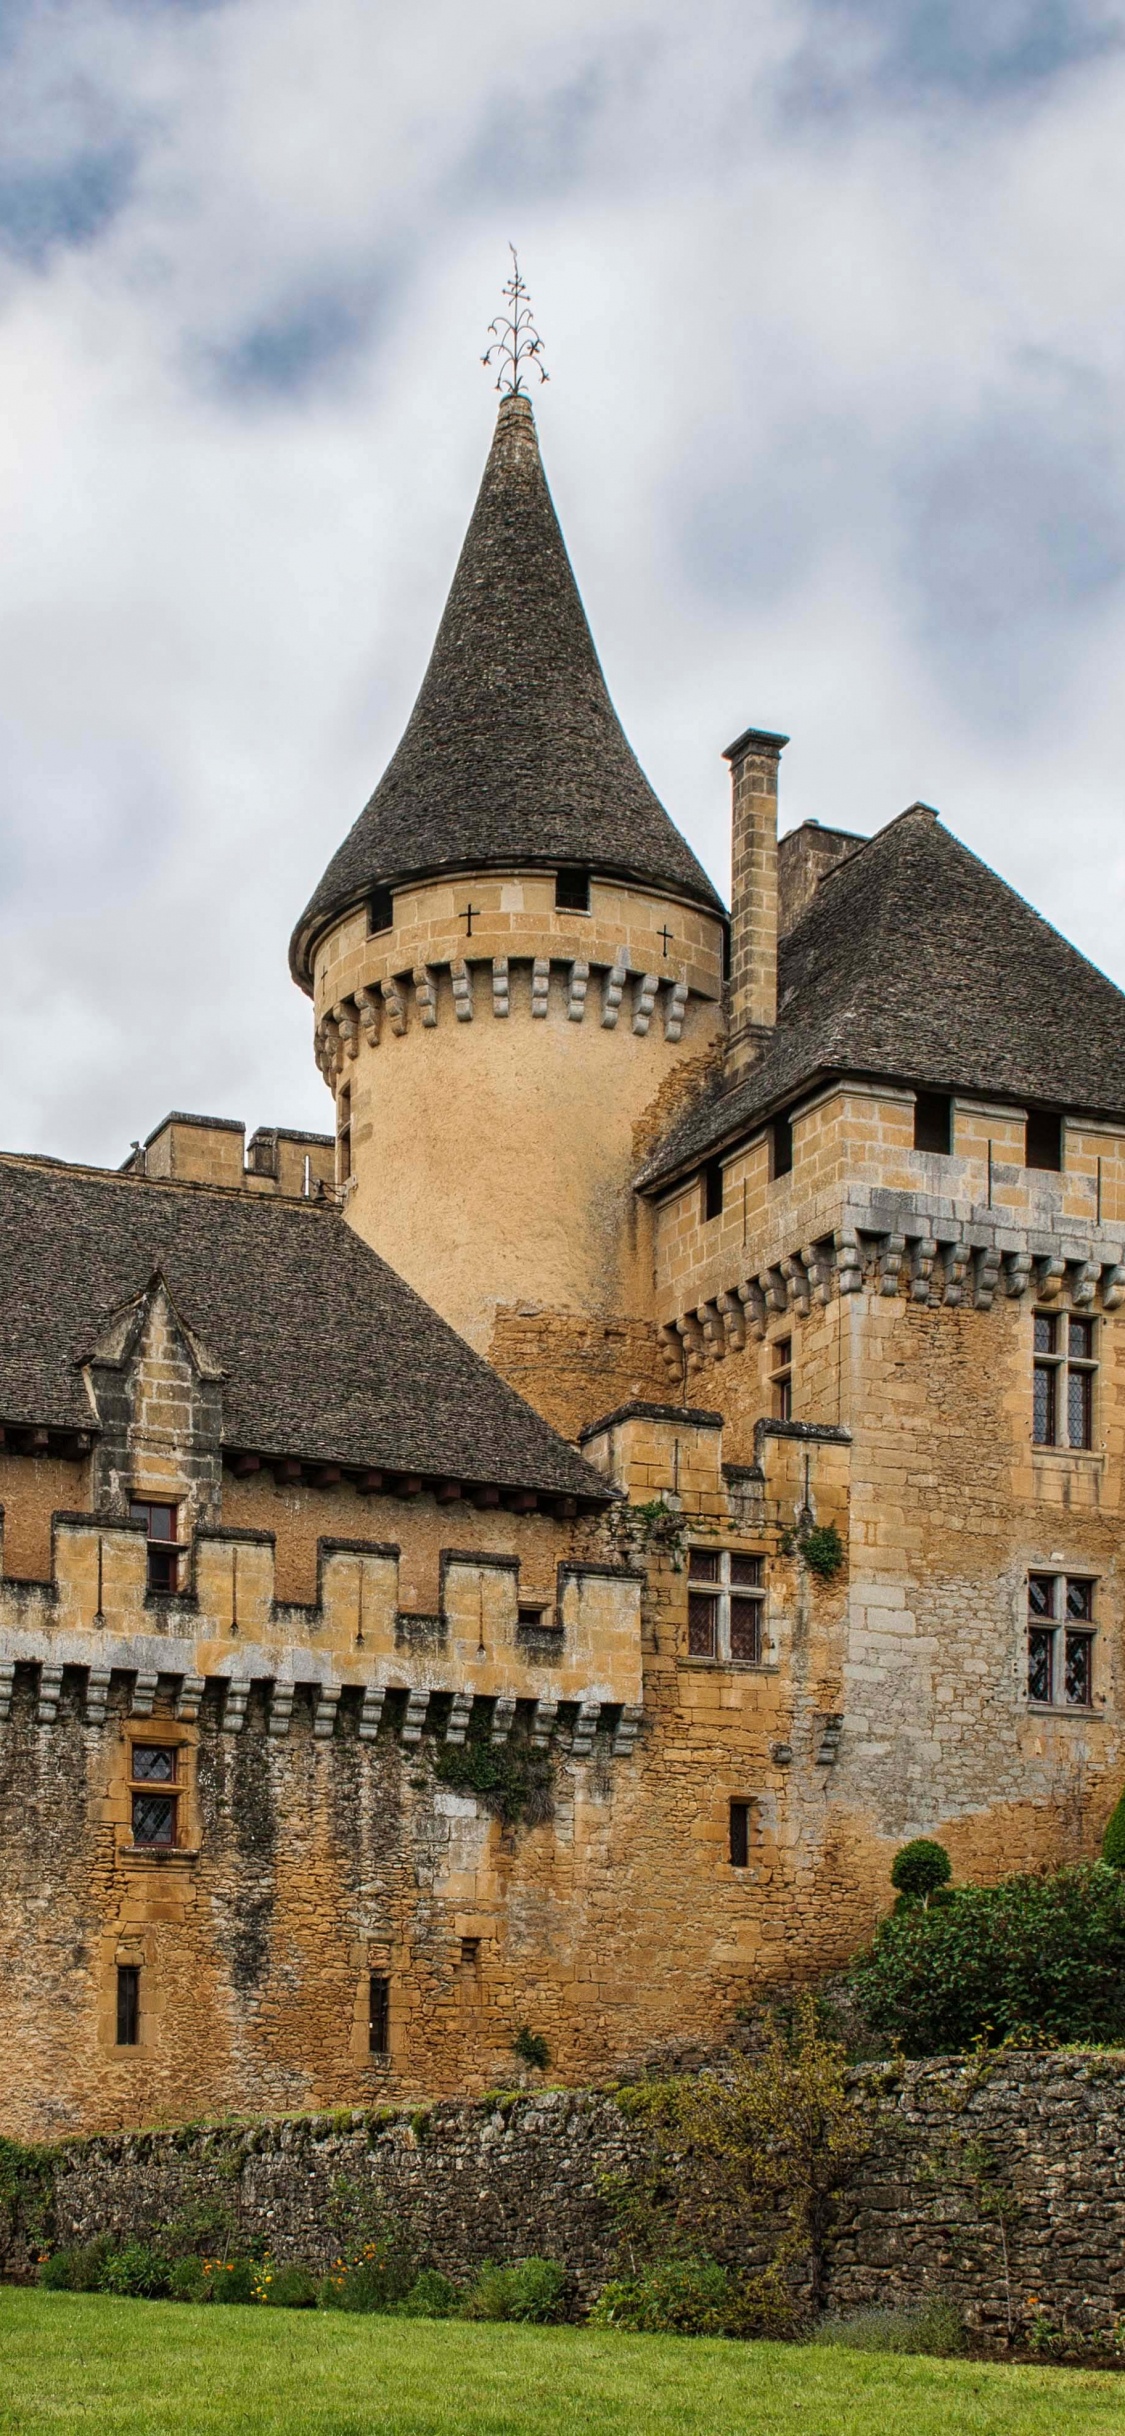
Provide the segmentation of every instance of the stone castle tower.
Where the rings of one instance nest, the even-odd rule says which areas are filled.
[[[651,1337],[634,1327],[652,1312],[652,1241],[631,1183],[641,1157],[718,1058],[727,919],[713,886],[644,778],[611,704],[542,469],[530,401],[520,393],[504,398],[489,460],[420,695],[392,764],[328,869],[293,936],[292,972],[315,999],[317,1058],[336,1099],[339,1176],[351,1225],[472,1343],[510,1373],[552,1419],[577,1423],[569,1384],[576,1361],[603,1400],[653,1384]]]

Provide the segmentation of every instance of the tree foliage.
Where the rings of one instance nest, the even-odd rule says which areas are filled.
[[[1014,1875],[993,1886],[951,1888],[939,1905],[909,1904],[882,1922],[871,1945],[852,1965],[847,1982],[866,2022],[876,2035],[899,2043],[911,2057],[958,2052],[976,2043],[997,2044],[1007,2038],[1066,2041],[1114,2042],[1125,2036],[1125,1878],[1102,1861],[1037,1875]]]
[[[899,1849],[892,1864],[891,1883],[902,1894],[925,1902],[938,1887],[947,1883],[953,1873],[948,1852],[938,1841],[917,1837]]]
[[[1109,1818],[1102,1842],[1102,1859],[1109,1866],[1118,1870],[1125,1869],[1125,1792],[1123,1792]]]

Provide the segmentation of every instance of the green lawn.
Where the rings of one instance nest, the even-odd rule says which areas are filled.
[[[1125,2376],[865,2355],[833,2349],[617,2335],[570,2329],[539,2329],[137,2302],[0,2288],[0,2430],[21,2432],[112,2431],[114,2436],[268,2436],[542,2436],[774,2436],[1065,2436],[1125,2436]]]

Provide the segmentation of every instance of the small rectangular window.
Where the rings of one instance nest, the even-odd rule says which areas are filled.
[[[760,1665],[762,1661],[765,1594],[763,1558],[759,1555],[696,1547],[688,1551],[688,1656],[709,1659],[727,1663]]]
[[[717,1158],[706,1163],[702,1173],[703,1221],[708,1222],[722,1215],[724,1199],[724,1172],[721,1160]]]
[[[140,1967],[133,1965],[121,1965],[117,1970],[116,2003],[116,2044],[120,2047],[135,2047],[139,2042],[139,1995]]]
[[[1093,1706],[1094,1582],[1088,1578],[1032,1574],[1028,1582],[1028,1645],[1027,1682],[1028,1700],[1036,1705],[1087,1708]]]
[[[463,1968],[475,1970],[479,1964],[480,1956],[480,1936],[466,1936],[461,1938],[461,1963]]]
[[[590,904],[590,874],[587,869],[575,868],[565,868],[557,871],[555,886],[555,905],[558,910],[577,910],[588,912]]]
[[[779,1178],[791,1172],[793,1164],[793,1140],[791,1119],[785,1115],[775,1118],[769,1130],[770,1154],[770,1180]]]
[[[1029,1169],[1061,1172],[1063,1166],[1062,1118],[1059,1114],[1040,1110],[1029,1111],[1026,1122],[1025,1165]]]
[[[380,885],[374,889],[369,900],[368,915],[368,935],[374,935],[393,928],[394,920],[393,894],[389,887]]]
[[[729,1841],[730,1863],[733,1868],[744,1869],[749,1866],[749,1842],[750,1804],[745,1800],[731,1800],[729,1808]]]
[[[948,1156],[952,1149],[952,1101],[949,1095],[921,1091],[916,1094],[914,1110],[914,1146],[916,1150]]]
[[[792,1338],[786,1337],[775,1341],[771,1348],[771,1381],[773,1418],[786,1422],[792,1419]]]
[[[177,1540],[177,1522],[178,1508],[173,1504],[133,1499],[129,1507],[130,1519],[145,1523],[149,1542],[147,1557],[147,1590],[162,1595],[175,1594],[179,1585],[179,1548]]]
[[[387,1975],[372,1971],[369,1983],[369,2051],[373,2054],[384,2055],[389,2052],[389,2040],[390,1984]]]
[[[336,1178],[338,1186],[347,1183],[351,1174],[351,1097],[350,1086],[345,1085],[340,1091],[337,1104],[337,1151]]]
[[[1096,1321],[1082,1315],[1036,1312],[1034,1318],[1033,1404],[1033,1442],[1039,1446],[1063,1445],[1075,1450],[1090,1450],[1094,1443],[1094,1384],[1098,1366],[1096,1350]]]
[[[157,1849],[175,1847],[177,1839],[179,1791],[177,1785],[177,1750],[175,1746],[134,1744],[131,1755],[131,1816],[133,1845]]]

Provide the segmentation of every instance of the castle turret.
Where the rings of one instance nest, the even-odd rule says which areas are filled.
[[[397,753],[300,919],[290,952],[295,978],[315,998],[317,1058],[336,1099],[340,1168],[350,1223],[453,1324],[565,1423],[586,1417],[607,1390],[653,1384],[637,1346],[650,1340],[651,1262],[629,1185],[638,1160],[715,1056],[721,1025],[724,911],[711,883],[643,776],[611,705],[543,472],[529,400],[507,396],[422,689]],[[604,1341],[588,1396],[572,1379],[571,1410],[537,1394],[538,1344],[549,1331],[555,1380]]]

